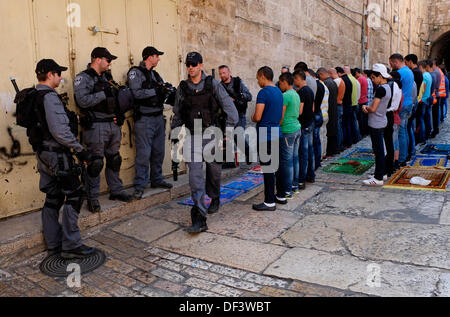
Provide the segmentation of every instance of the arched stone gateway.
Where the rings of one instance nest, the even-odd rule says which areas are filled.
[[[447,31],[441,35],[434,41],[433,42],[430,55],[431,58],[436,58],[440,64],[445,62],[447,69],[450,69],[450,31]]]

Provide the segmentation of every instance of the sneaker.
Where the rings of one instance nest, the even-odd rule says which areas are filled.
[[[287,193],[285,197],[287,200],[290,200],[294,198],[293,196],[293,192],[289,193]]]
[[[388,179],[388,175],[384,175],[383,177],[383,181],[387,181]],[[375,175],[373,174],[369,176],[371,176],[371,178],[375,178]]]
[[[293,194],[297,194],[301,192],[300,191],[298,188],[293,188],[292,191]]]
[[[363,184],[367,186],[383,186],[384,184],[384,182],[382,181],[380,181],[372,177],[372,178],[363,181]]]
[[[306,186],[305,183],[299,183],[298,191],[299,190],[305,190]]]

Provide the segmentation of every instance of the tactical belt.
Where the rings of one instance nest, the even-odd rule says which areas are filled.
[[[71,153],[69,149],[68,148],[60,147],[45,146],[41,146],[40,148],[39,146],[39,150],[38,152],[40,153],[44,151],[48,152],[61,153],[59,154],[66,153]]]
[[[161,112],[149,113],[144,113],[140,112],[141,117],[142,116],[149,117],[156,117],[162,115],[163,115],[163,111],[159,111]]]
[[[92,121],[93,123],[106,122],[114,122],[115,117],[111,117],[113,118],[104,118],[102,119],[96,118]]]

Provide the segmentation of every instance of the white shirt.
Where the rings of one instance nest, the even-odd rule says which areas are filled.
[[[398,110],[399,107],[401,102],[402,96],[402,90],[401,90],[396,82],[394,82],[393,89],[394,94],[393,95],[391,105],[392,106],[388,109],[386,110],[389,112]]]

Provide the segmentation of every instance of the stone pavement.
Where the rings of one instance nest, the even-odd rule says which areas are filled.
[[[277,297],[330,296],[450,296],[450,203],[447,192],[412,191],[365,187],[360,184],[373,170],[361,176],[330,174],[319,171],[315,183],[310,185],[285,206],[278,205],[276,212],[255,212],[250,206],[263,200],[262,186],[222,207],[219,213],[208,218],[208,232],[192,236],[183,231],[190,223],[189,208],[178,204],[180,198],[112,222],[102,227],[90,228],[83,232],[87,244],[105,250],[108,256],[106,264],[96,271],[82,276],[80,288],[69,288],[65,279],[52,279],[41,274],[38,267],[46,253],[10,259],[0,267],[0,296],[90,296],[207,297],[221,296],[234,297],[252,296]],[[445,123],[441,129],[441,134],[432,142],[450,144],[449,124]],[[357,145],[370,148],[370,140],[366,138]]]

